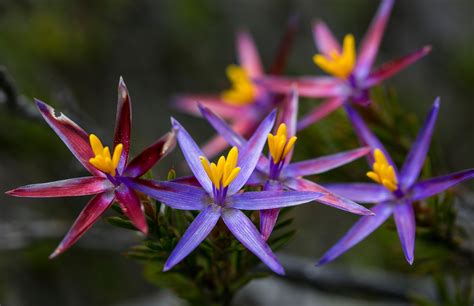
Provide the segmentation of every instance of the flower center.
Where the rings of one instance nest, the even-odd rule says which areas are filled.
[[[204,156],[200,156],[200,160],[203,167],[205,171],[212,183],[215,189],[219,190],[224,189],[232,183],[240,172],[240,167],[236,167],[237,163],[238,155],[238,151],[237,147],[233,147],[228,153],[227,157],[221,156],[218,160],[217,164],[213,162],[211,164]]]
[[[257,92],[255,87],[249,78],[245,70],[239,66],[235,65],[231,65],[227,67],[226,72],[228,78],[232,84],[231,88],[222,92],[221,97],[226,103],[233,105],[241,106],[249,104],[253,102],[255,98]]]
[[[117,167],[122,153],[123,148],[123,144],[119,144],[114,148],[113,157],[110,152],[109,147],[104,147],[99,138],[95,134],[90,134],[89,138],[91,147],[95,157],[89,159],[89,161],[94,167],[103,172],[112,175],[110,176],[115,176]]]
[[[383,152],[379,149],[375,149],[374,153],[374,157],[375,161],[373,164],[373,171],[367,172],[367,176],[376,182],[382,185],[388,189],[393,192],[398,189],[398,182],[393,166],[389,164]]]
[[[344,37],[342,53],[340,53],[336,50],[329,51],[329,57],[321,54],[316,54],[313,58],[314,63],[326,72],[342,79],[347,79],[351,74],[355,66],[356,54],[354,38],[353,34],[349,34]]]
[[[286,124],[282,123],[279,127],[276,134],[268,133],[268,142],[269,150],[273,163],[277,164],[284,160],[286,156],[293,147],[298,137],[294,136],[287,140],[287,129]]]

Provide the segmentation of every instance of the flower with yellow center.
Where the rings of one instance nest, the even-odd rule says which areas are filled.
[[[221,156],[218,161],[217,164],[213,162],[210,164],[206,157],[200,155],[200,160],[203,167],[206,173],[216,189],[225,188],[230,185],[240,172],[240,167],[236,167],[237,163],[238,155],[238,151],[237,147],[233,147],[228,153],[227,157]]]
[[[279,127],[276,134],[274,135],[270,133],[268,135],[268,141],[269,151],[273,161],[275,165],[276,164],[283,160],[292,148],[297,140],[296,135],[287,140],[287,129],[286,124],[282,123]]]
[[[95,155],[95,157],[89,159],[89,161],[94,167],[103,172],[112,175],[110,176],[115,176],[117,167],[119,163],[123,148],[123,144],[119,144],[114,148],[113,157],[110,152],[109,147],[104,147],[99,138],[95,134],[90,134],[89,139],[92,150]]]
[[[383,152],[379,149],[375,149],[374,153],[374,157],[375,161],[373,164],[373,171],[367,172],[367,176],[376,182],[382,185],[388,189],[393,192],[398,189],[398,182],[393,166],[389,164]]]
[[[351,74],[354,68],[356,60],[355,40],[353,35],[349,34],[344,37],[342,52],[341,53],[336,50],[329,51],[329,56],[320,54],[316,54],[313,58],[314,63],[322,69],[328,73],[340,78],[345,79]]]
[[[255,99],[256,93],[256,89],[254,85],[249,78],[248,74],[242,67],[235,65],[231,65],[227,67],[226,72],[227,75],[232,84],[231,88],[222,92],[221,97],[226,103],[233,105],[239,106],[246,105],[252,103]]]

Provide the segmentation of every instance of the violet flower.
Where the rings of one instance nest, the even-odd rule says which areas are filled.
[[[221,218],[228,228],[241,243],[263,261],[270,269],[279,274],[284,274],[283,268],[252,222],[241,210],[252,210],[271,209],[299,205],[316,199],[321,195],[319,192],[279,191],[239,192],[253,172],[266,140],[266,136],[271,129],[274,123],[276,112],[274,111],[266,117],[245,146],[241,147],[240,151],[234,146],[226,157],[221,156],[218,162],[210,164],[197,145],[185,129],[176,120],[172,119],[173,128],[177,131],[177,139],[186,160],[201,187],[171,182],[158,182],[136,179],[129,180],[128,184],[155,199],[175,209],[188,210],[196,210],[201,211],[186,231],[163,267],[165,272],[181,261],[205,239]]]
[[[415,234],[416,228],[414,210],[412,206],[413,202],[422,200],[440,193],[453,186],[467,179],[474,177],[474,169],[470,169],[421,181],[417,180],[424,163],[428,150],[439,109],[440,99],[436,99],[433,106],[408,155],[400,172],[381,143],[370,130],[352,107],[346,105],[347,112],[361,143],[374,148],[374,154],[369,157],[369,166],[373,166],[373,171],[366,173],[370,178],[380,184],[364,183],[333,184],[325,186],[330,190],[353,200],[368,203],[377,203],[371,209],[377,215],[369,217],[362,217],[319,261],[319,265],[325,264],[333,260],[361,241],[382,224],[387,218],[393,214],[401,244],[407,261],[412,264],[414,260]]]
[[[175,145],[175,134],[171,132],[164,135],[132,160],[128,163],[131,129],[131,103],[127,88],[121,77],[118,87],[118,101],[113,151],[112,155],[108,147],[104,147],[96,135],[89,134],[63,114],[59,113],[46,103],[36,100],[36,104],[41,114],[48,124],[57,134],[83,166],[89,171],[92,176],[69,179],[46,183],[29,185],[17,188],[6,193],[10,195],[20,197],[33,197],[38,198],[95,195],[82,211],[71,228],[62,241],[49,258],[55,257],[69,248],[86,232],[114,201],[118,202],[124,213],[138,230],[147,235],[148,229],[139,198],[133,189],[122,183],[125,177],[136,178],[142,176],[158,161],[172,150]]]
[[[319,185],[302,177],[323,173],[329,170],[339,167],[365,155],[371,151],[369,147],[357,149],[336,154],[290,164],[296,137],[296,124],[298,109],[298,94],[294,89],[284,105],[276,134],[268,134],[269,154],[268,158],[261,156],[254,173],[248,183],[252,184],[263,185],[265,190],[281,190],[314,191],[321,192],[322,196],[316,200],[321,203],[356,214],[367,215],[374,215],[371,211],[356,203],[331,192]],[[201,111],[203,115],[216,130],[232,145],[240,148],[246,145],[247,141],[235,132],[220,118],[209,109],[201,105]],[[279,208],[260,211],[260,231],[266,241],[269,237],[278,218]]]
[[[426,46],[405,56],[386,63],[375,69],[372,69],[379,47],[393,4],[395,0],[382,0],[379,8],[360,46],[357,57],[356,54],[354,38],[351,34],[345,36],[342,48],[324,22],[318,20],[313,27],[313,36],[318,49],[321,53],[314,56],[313,60],[318,67],[332,75],[331,77],[307,76],[294,78],[290,77],[266,76],[257,82],[269,90],[280,93],[287,93],[295,83],[301,96],[315,98],[325,98],[327,99],[317,106],[298,122],[298,130],[302,130],[317,121],[323,118],[344,104],[350,102],[365,106],[370,104],[369,90],[431,52],[431,46]]]

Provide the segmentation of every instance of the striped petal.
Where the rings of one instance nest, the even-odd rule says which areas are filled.
[[[341,46],[328,27],[323,21],[318,21],[313,24],[313,36],[316,46],[321,53],[326,56],[330,56],[332,52],[336,51],[339,55],[341,52]]]
[[[394,207],[394,217],[397,229],[398,234],[406,259],[411,266],[414,260],[415,236],[416,232],[415,213],[411,201],[404,201],[400,203],[397,203]]]
[[[145,234],[148,234],[148,227],[145,218],[141,203],[135,191],[125,184],[121,184],[115,191],[115,195],[117,200],[118,201],[123,212],[129,219],[135,227]]]
[[[123,146],[122,156],[121,157],[117,169],[121,174],[127,162],[130,148],[131,130],[132,117],[131,110],[131,102],[127,87],[124,82],[122,77],[120,77],[118,88],[118,100],[116,118],[114,140],[114,147],[121,143]]]
[[[279,208],[295,206],[313,201],[318,199],[322,196],[321,192],[305,191],[259,191],[257,192],[247,192],[239,193],[229,197],[227,206],[232,208],[244,210],[259,210]]]
[[[241,31],[237,33],[236,43],[236,47],[238,55],[239,63],[244,69],[251,78],[259,77],[264,74],[262,65],[260,57],[254,41],[250,34],[246,31]]]
[[[304,130],[306,128],[324,118],[333,112],[338,108],[343,105],[347,98],[341,97],[334,97],[326,100],[312,109],[298,121],[297,127],[298,131]]]
[[[334,193],[342,196],[351,200],[364,203],[377,203],[389,200],[393,198],[393,194],[389,190],[383,186],[379,184],[367,183],[344,183],[342,184],[325,184],[324,187]]]
[[[260,232],[264,240],[267,241],[271,234],[278,218],[280,208],[274,209],[260,210]],[[283,192],[283,188],[280,182],[268,180],[264,186],[263,191]]]

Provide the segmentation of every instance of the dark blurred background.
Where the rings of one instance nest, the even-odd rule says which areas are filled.
[[[253,1],[130,1],[120,0],[26,1],[0,0],[0,63],[8,72],[25,103],[31,104],[33,96],[53,105],[81,124],[86,131],[97,133],[107,144],[112,140],[116,103],[116,89],[119,76],[123,76],[133,100],[133,152],[138,152],[169,129],[169,115],[175,116],[194,132],[195,139],[206,140],[213,132],[202,120],[181,114],[170,108],[170,96],[182,92],[217,92],[229,86],[224,73],[226,65],[235,63],[234,34],[238,28],[248,29],[255,39],[264,63],[268,66],[290,15],[299,14],[300,25],[287,70],[289,75],[322,74],[310,60],[315,51],[311,33],[311,21],[317,18],[325,20],[340,40],[347,33],[353,33],[358,43],[370,23],[379,2],[371,0]],[[72,250],[51,262],[47,258],[87,201],[86,198],[51,199],[21,199],[8,197],[0,193],[0,305],[147,305],[147,297],[161,293],[142,278],[141,265],[120,255],[139,238],[99,221]],[[388,87],[395,88],[402,108],[423,119],[436,95],[442,97],[442,108],[436,130],[436,147],[443,157],[443,168],[434,170],[435,175],[473,167],[474,95],[474,2],[467,0],[435,0],[403,1],[396,2],[376,63],[400,56],[427,44],[434,46],[432,54],[387,82]],[[84,175],[80,165],[45,123],[20,112],[12,112],[4,102],[0,107],[0,190],[4,191],[20,185]],[[311,205],[294,210],[300,232],[285,249],[286,253],[297,255],[314,262],[358,218],[323,206]],[[383,267],[382,252],[388,251],[372,237],[341,258],[335,265],[350,267],[367,264]],[[309,304],[368,304],[360,300],[328,296],[310,291],[306,293]],[[180,167],[181,153],[177,150],[155,168],[156,177],[163,177],[171,166],[176,166],[179,174],[185,174]],[[268,290],[275,297],[282,293],[275,286],[258,282],[246,290],[247,302],[261,290]],[[165,293],[156,300],[163,305],[180,305],[176,299]],[[396,250],[389,250],[404,269],[408,269],[398,245]],[[336,153],[330,147],[315,152]],[[310,145],[317,146],[319,141],[315,138]],[[363,170],[358,179],[365,180]],[[274,299],[273,306],[283,301]],[[298,286],[292,293],[303,290]]]

